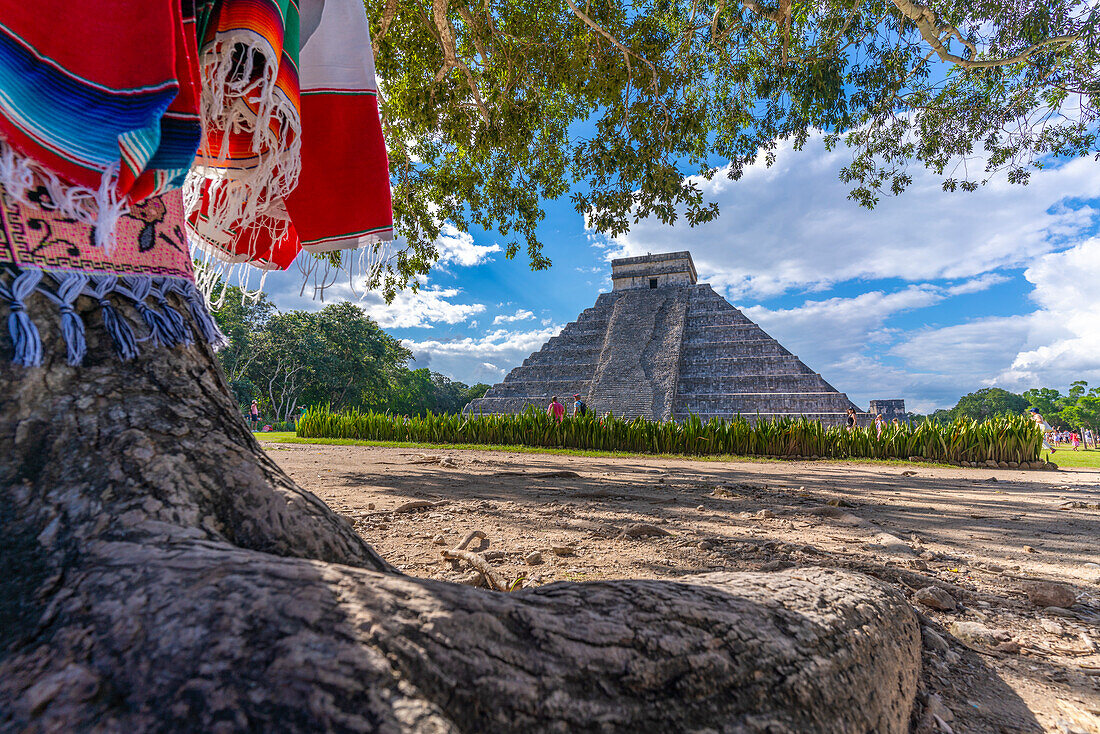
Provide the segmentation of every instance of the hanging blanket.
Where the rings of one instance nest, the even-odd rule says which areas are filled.
[[[360,0],[98,0],[91,2],[0,0],[0,304],[9,306],[8,329],[18,364],[35,365],[43,358],[42,341],[27,311],[25,300],[38,295],[60,308],[67,359],[76,365],[84,355],[84,323],[73,307],[81,293],[99,301],[101,319],[88,325],[106,329],[120,357],[131,358],[143,347],[185,344],[198,337],[219,345],[224,340],[197,295],[188,244],[225,261],[246,262],[264,269],[286,268],[303,248],[315,253],[378,245],[393,238],[387,160],[381,131],[367,19]]]
[[[116,221],[127,205],[182,185],[201,134],[198,113],[197,62],[194,9],[192,3],[107,0],[74,3],[67,0],[2,0],[0,8],[0,122],[0,180],[10,195],[29,204],[27,192],[45,185],[59,208],[69,217],[97,226],[97,244],[109,246]]]
[[[320,252],[369,246],[393,239],[388,164],[379,118],[374,66],[366,15],[359,0],[222,0],[206,23],[201,55],[206,133],[186,192],[197,245],[227,262],[249,262],[264,268],[285,269],[303,249]]]

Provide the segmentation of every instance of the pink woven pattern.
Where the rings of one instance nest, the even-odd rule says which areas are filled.
[[[0,263],[54,271],[71,271],[95,274],[140,275],[176,277],[193,282],[192,265],[185,233],[182,194],[178,189],[135,205],[118,222],[117,243],[110,254],[96,245],[94,228],[70,218],[52,208],[46,188],[40,188],[28,196],[42,208],[21,204],[0,189]]]

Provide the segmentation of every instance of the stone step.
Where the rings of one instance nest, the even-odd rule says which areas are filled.
[[[818,392],[816,393],[769,393],[692,396],[678,396],[672,413],[739,413],[746,414],[759,412],[820,413],[845,412],[851,403],[844,394],[833,392]]]
[[[517,381],[530,382],[534,383],[551,380],[559,381],[587,382],[591,380],[595,367],[595,363],[575,364],[548,364],[517,367],[510,372],[501,384]]]
[[[686,328],[689,332],[697,328],[718,325],[734,325],[757,326],[752,321],[736,310],[728,311],[709,311],[697,312],[689,311]]]
[[[834,390],[819,374],[799,374],[781,375],[750,375],[689,377],[681,376],[678,382],[677,395],[683,397],[689,394],[702,395],[784,392],[824,392]]]
[[[507,379],[490,389],[493,397],[532,396],[550,396],[557,395],[560,399],[564,396],[570,397],[574,394],[588,395],[590,380],[556,380],[552,379],[532,380],[515,380]]]
[[[683,360],[687,362],[704,361],[732,357],[759,356],[793,356],[777,342],[771,339],[756,339],[726,342],[704,341],[685,341],[682,347]]]

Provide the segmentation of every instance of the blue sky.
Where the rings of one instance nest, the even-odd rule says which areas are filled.
[[[389,306],[370,293],[358,303],[415,352],[417,367],[428,367],[462,381],[495,383],[610,287],[611,257],[690,249],[700,277],[861,406],[875,398],[904,398],[909,409],[921,412],[953,405],[960,395],[992,384],[1016,391],[1038,386],[1066,387],[1075,378],[1100,386],[1100,164],[1084,158],[1037,171],[1027,187],[996,181],[974,193],[943,193],[936,177],[916,170],[910,190],[868,212],[850,201],[836,173],[845,162],[845,150],[826,151],[818,137],[798,152],[782,147],[774,167],[754,166],[736,183],[720,174],[702,186],[723,212],[715,222],[694,228],[641,221],[629,234],[612,240],[587,230],[566,199],[549,203],[539,234],[554,267],[533,273],[521,253],[514,261],[503,258],[503,242],[489,233],[448,233],[438,244],[443,257],[416,294],[403,293]],[[265,290],[280,308],[317,308],[321,305],[299,296],[300,275],[294,270],[269,277]],[[329,292],[328,300],[355,296],[342,284]]]

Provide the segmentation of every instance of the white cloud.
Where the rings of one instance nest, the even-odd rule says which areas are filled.
[[[422,287],[415,293],[409,290],[399,292],[392,303],[386,304],[379,294],[368,293],[360,303],[363,309],[385,329],[399,328],[428,327],[435,323],[457,324],[466,321],[470,316],[483,312],[486,308],[484,304],[476,303],[461,304],[450,301],[461,293],[458,288],[443,288],[439,286]]]
[[[498,315],[493,320],[493,325],[498,325],[504,323],[513,323],[534,318],[534,313],[528,310],[518,309],[513,315]]]
[[[836,297],[818,301],[809,300],[794,308],[773,310],[762,306],[744,307],[743,312],[795,353],[806,356],[808,364],[816,369],[838,365],[871,343],[891,340],[892,335],[882,327],[888,318],[901,312],[927,307],[943,300],[943,290],[933,285],[919,283],[895,292],[871,291],[852,298]]]
[[[852,400],[864,406],[872,399],[907,397],[907,377],[904,373],[884,368],[876,355],[887,344],[896,339],[896,332],[883,326],[888,319],[902,312],[926,307],[944,300],[943,289],[927,284],[918,284],[894,292],[872,291],[850,298],[832,298],[821,300],[809,300],[794,308],[773,310],[762,306],[745,307],[742,311],[837,389],[848,394]]]
[[[445,265],[452,264],[466,267],[470,267],[491,260],[490,255],[503,251],[498,244],[486,245],[474,245],[473,237],[468,233],[462,232],[449,223],[445,223],[442,228],[440,236],[434,244],[439,254],[438,265]]]
[[[756,305],[742,310],[838,389],[862,405],[875,398],[904,397],[910,410],[925,412],[953,405],[959,396],[988,384],[1018,391],[1041,385],[1063,387],[1078,379],[1100,382],[1100,239],[1092,239],[1064,252],[1044,255],[1024,275],[1036,288],[1031,298],[1041,307],[1037,311],[1013,316],[980,318],[963,323],[904,332],[885,325],[894,315],[942,303],[955,296],[973,293],[1009,280],[996,273],[951,285],[915,284],[894,292],[872,291],[853,297],[809,300],[794,308],[774,309]]]
[[[1030,299],[1038,305],[1038,310],[1013,316],[976,319],[965,323],[918,331],[893,348],[891,354],[904,359],[908,368],[933,374],[956,387],[954,394],[935,408],[951,404],[954,397],[984,385],[994,385],[1016,391],[1042,386],[1064,388],[1073,380],[1084,379],[1094,385],[1100,382],[1100,239],[1092,238],[1066,250],[1041,256],[1025,271],[1024,277],[1035,286]]]
[[[1039,309],[1028,317],[1032,345],[1016,354],[1009,369],[996,379],[1010,385],[1065,385],[1074,380],[1085,379],[1095,384],[1100,378],[1100,238],[1094,237],[1068,250],[1044,256],[1025,271],[1024,277],[1036,287],[1030,297],[1039,305]]]
[[[883,197],[875,211],[863,210],[847,199],[848,187],[837,179],[837,172],[850,154],[842,148],[826,152],[820,136],[813,137],[799,153],[783,142],[774,167],[749,167],[740,181],[731,182],[721,172],[711,181],[698,182],[705,194],[720,204],[721,216],[714,222],[692,228],[679,223],[674,229],[648,219],[633,225],[631,232],[612,241],[614,256],[690,249],[702,281],[708,281],[735,299],[764,298],[795,290],[811,290],[854,279],[898,278],[910,281],[970,278],[1002,268],[1024,266],[1037,257],[1065,246],[1089,227],[1100,212],[1088,206],[1070,207],[1061,203],[1067,197],[1091,198],[1100,188],[1100,168],[1089,159],[1077,159],[1033,173],[1029,186],[1011,185],[999,179],[973,193],[944,193],[936,176],[915,168],[913,185],[901,197]]]
[[[945,292],[950,295],[959,295],[975,293],[989,289],[989,288],[1010,281],[1009,277],[996,273],[987,273],[979,277],[964,281],[946,288]]]
[[[413,352],[418,362],[425,358],[436,370],[467,382],[483,381],[490,383],[498,382],[507,370],[495,365],[517,365],[532,352],[538,349],[551,337],[560,332],[562,325],[553,325],[547,328],[525,331],[513,331],[506,329],[497,329],[480,336],[446,340],[425,339],[420,341],[405,339],[402,343]]]

